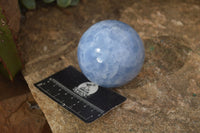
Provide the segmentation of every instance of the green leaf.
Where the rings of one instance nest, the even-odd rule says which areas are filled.
[[[43,0],[43,2],[47,3],[51,3],[55,1],[56,0]]]
[[[35,9],[36,8],[36,4],[35,0],[21,0],[21,2],[25,8],[26,7],[28,9]]]
[[[79,2],[79,0],[71,0],[71,4],[70,5],[72,6],[76,6]]]
[[[0,73],[8,77],[12,80],[13,78],[20,69],[21,71],[22,65],[19,56],[17,52],[17,49],[14,41],[13,38],[12,34],[7,24],[6,23],[6,19],[2,13],[0,8]]]
[[[71,0],[57,0],[57,5],[64,8],[69,6],[71,4]]]

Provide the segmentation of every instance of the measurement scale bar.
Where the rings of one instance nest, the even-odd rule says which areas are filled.
[[[101,87],[89,81],[81,72],[77,71],[74,67],[70,66],[69,67],[33,85],[37,86],[36,87],[50,98],[69,111],[78,117],[82,120],[87,123],[93,122],[94,121],[116,106],[120,104],[126,100],[126,98],[111,90],[106,88]]]

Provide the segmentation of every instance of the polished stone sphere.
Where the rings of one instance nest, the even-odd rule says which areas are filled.
[[[137,33],[133,28],[126,24],[120,21],[112,20],[105,20],[97,23],[91,26],[82,36],[79,43],[78,48],[78,59],[79,65],[84,75],[91,81],[101,86],[109,88],[118,87],[123,85],[130,81],[137,76],[141,69],[143,64],[145,55],[144,46],[141,39]]]

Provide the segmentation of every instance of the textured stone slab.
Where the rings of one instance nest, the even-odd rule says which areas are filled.
[[[101,1],[82,1],[77,7],[68,9],[59,9],[55,7],[44,7],[32,12],[27,13],[27,19],[21,31],[20,38],[20,44],[23,51],[25,66],[23,73],[33,95],[36,100],[43,111],[53,132],[64,133],[62,132],[77,133],[107,133],[118,132],[122,133],[135,132],[196,132],[200,131],[200,54],[200,41],[199,37],[200,25],[200,2],[183,1],[163,2],[142,1],[142,2],[115,0],[109,1],[103,0]],[[113,110],[95,122],[90,124],[86,124],[61,107],[34,87],[33,83],[37,82],[66,67],[72,65],[79,69],[78,66],[76,53],[78,41],[82,33],[92,24],[103,19],[117,19],[127,23],[137,30],[144,42],[146,58],[142,71],[132,82],[120,88],[116,88],[115,90],[129,99],[119,107]]]

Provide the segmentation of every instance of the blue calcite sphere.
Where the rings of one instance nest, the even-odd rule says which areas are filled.
[[[101,86],[109,88],[122,86],[137,76],[141,69],[144,61],[145,53],[143,44],[138,34],[133,28],[126,24],[122,22],[114,20],[104,20],[106,21],[101,21],[91,26],[83,35],[80,40],[78,47],[78,59],[79,65],[84,75],[91,81]]]

